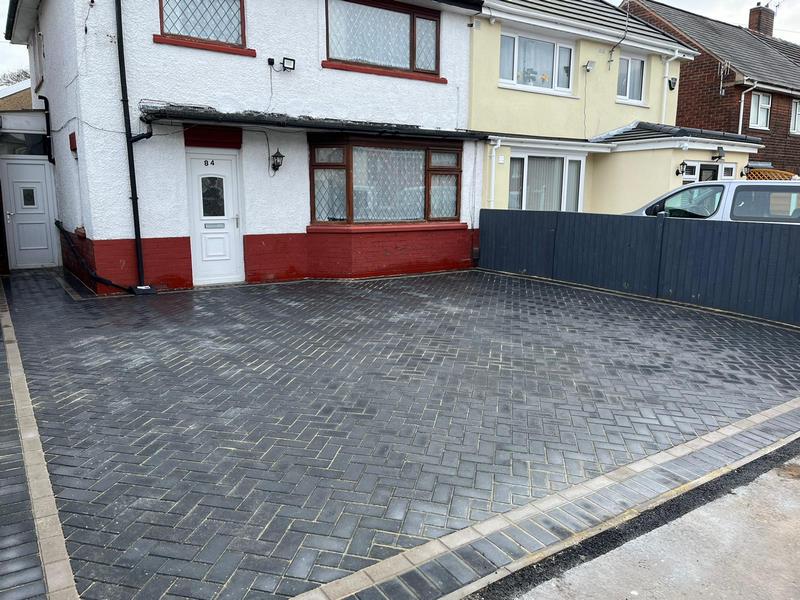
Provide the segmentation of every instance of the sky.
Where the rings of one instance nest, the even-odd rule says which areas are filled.
[[[669,4],[699,13],[703,15],[736,24],[746,25],[750,8],[755,5],[756,0],[662,0]],[[800,44],[800,0],[783,0],[778,9],[775,31],[776,36],[795,42]],[[0,73],[28,66],[27,52],[24,46],[13,46],[4,40],[0,44]],[[4,26],[9,0],[0,0],[0,23]],[[620,0],[611,0],[618,4]],[[773,5],[779,0],[772,0]]]

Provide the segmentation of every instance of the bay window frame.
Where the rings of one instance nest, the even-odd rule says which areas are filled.
[[[311,224],[315,226],[337,227],[342,225],[361,226],[403,224],[416,224],[430,222],[459,222],[461,214],[463,143],[438,140],[415,140],[409,139],[397,140],[377,139],[345,134],[309,134],[309,165]],[[354,194],[353,153],[355,147],[392,149],[425,150],[425,188],[423,218],[411,220],[365,221],[355,221]],[[345,170],[345,200],[346,219],[342,221],[317,221],[316,206],[315,172],[321,169]],[[431,206],[432,178],[436,175],[454,175],[456,179],[456,203],[454,216],[440,217],[431,217]],[[317,148],[343,148],[345,157],[341,163],[321,163],[316,160],[316,152]],[[432,155],[439,152],[457,154],[456,166],[433,166]]]
[[[527,35],[514,30],[503,30],[500,35],[502,45],[502,37],[514,38],[514,47],[512,73],[513,79],[503,79],[500,64],[498,64],[498,79],[500,87],[512,88],[530,92],[559,95],[569,95],[573,94],[575,72],[574,67],[576,59],[576,47],[574,43],[535,34]],[[519,51],[520,47],[519,38],[524,38],[528,40],[550,44],[554,45],[552,65],[553,69],[552,88],[527,85],[517,82],[517,70],[519,63]],[[564,88],[557,85],[558,77],[559,51],[562,47],[570,50],[570,62],[569,87]]]
[[[409,41],[409,69],[372,63],[355,61],[331,56],[330,43],[331,26],[330,15],[330,0],[325,0],[326,26],[326,59],[323,63],[323,67],[349,66],[354,69],[360,69],[376,71],[384,71],[388,74],[415,74],[420,76],[439,77],[441,68],[441,12],[430,8],[385,0],[342,0],[350,3],[373,7],[409,15],[410,20]],[[416,43],[417,19],[433,21],[436,25],[436,64],[433,70],[416,68]]]
[[[254,57],[256,56],[256,51],[247,47],[246,19],[246,9],[245,0],[239,0],[240,5],[241,33],[241,42],[237,44],[220,40],[192,36],[166,31],[165,27],[164,6],[165,0],[158,0],[160,29],[160,34],[153,34],[153,41],[156,43],[188,47]]]

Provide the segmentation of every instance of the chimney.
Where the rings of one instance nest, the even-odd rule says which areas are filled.
[[[751,9],[749,19],[749,29],[756,32],[772,37],[774,24],[775,12],[767,6],[762,6],[762,2],[758,2],[756,6]]]

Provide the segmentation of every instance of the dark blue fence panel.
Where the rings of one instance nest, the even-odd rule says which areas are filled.
[[[482,210],[480,224],[481,251],[479,264],[482,268],[544,277],[579,284],[705,306],[787,323],[800,324],[800,226],[759,223],[735,223],[693,220],[527,211]]]
[[[694,221],[686,219],[667,219],[665,230],[659,296],[666,299],[706,306],[783,322],[800,323],[800,227],[791,225]]]
[[[555,230],[558,213],[502,210],[480,210],[480,255],[479,266],[487,269],[553,278],[553,255]]]
[[[660,234],[664,220],[637,217],[578,213],[561,213],[558,218],[555,244],[554,279],[630,293],[655,297],[658,289]]]

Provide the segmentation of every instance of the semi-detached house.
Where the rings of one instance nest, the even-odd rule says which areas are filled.
[[[241,281],[255,282],[308,277],[351,277],[460,268],[472,265],[474,230],[481,199],[483,136],[469,132],[470,22],[481,2],[470,0],[407,3],[363,0],[11,0],[7,38],[29,46],[36,95],[48,98],[57,204],[49,218],[60,220],[63,262],[95,290],[115,291],[89,273],[124,287],[140,284],[178,288]],[[124,92],[132,130],[128,136],[121,98]]]
[[[484,171],[485,207],[625,213],[680,185],[700,179],[735,179],[760,146],[758,138],[675,126],[681,65],[692,60],[698,53],[689,45],[602,0],[486,0],[473,26],[470,129],[492,132]]]
[[[48,156],[29,157],[40,170],[3,169],[10,157],[0,157],[6,195],[12,267],[64,265],[100,294],[128,288],[172,287],[324,277],[362,277],[470,267],[477,251],[480,207],[623,213],[682,183],[703,178],[734,178],[760,147],[755,137],[674,127],[680,64],[697,55],[689,45],[600,0],[108,0],[10,0],[6,38],[29,47],[35,102],[46,111]],[[29,183],[41,174],[42,186]]]

